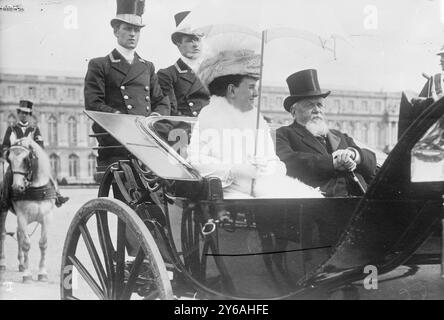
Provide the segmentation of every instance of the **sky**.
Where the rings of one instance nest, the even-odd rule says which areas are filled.
[[[147,0],[143,20],[146,25],[142,30],[137,52],[144,58],[153,62],[158,70],[174,63],[179,56],[177,49],[171,42],[170,37],[175,28],[174,13],[185,10],[191,10],[193,14],[189,16],[189,23],[196,27],[210,23],[244,25],[258,32],[279,27],[284,27],[322,37],[325,45],[298,37],[286,37],[267,42],[265,46],[263,81],[264,85],[286,86],[285,78],[300,69],[317,68],[321,86],[327,88],[379,91],[395,91],[410,90],[418,92],[424,83],[423,73],[432,74],[440,71],[439,58],[436,53],[444,44],[444,0],[283,0]],[[0,9],[8,5],[19,5],[24,11],[0,11],[0,71],[9,73],[74,76],[84,77],[88,60],[98,56],[105,56],[114,48],[116,41],[109,23],[116,13],[116,0],[0,0]],[[250,39],[259,50],[259,40],[243,38],[248,36],[236,34],[223,34],[206,40],[207,53],[216,50],[250,44]],[[333,34],[335,39],[335,54],[330,50],[334,47]]]

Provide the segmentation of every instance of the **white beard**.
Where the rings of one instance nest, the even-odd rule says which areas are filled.
[[[329,131],[329,129],[327,123],[322,119],[317,119],[313,120],[309,120],[305,126],[307,130],[315,136],[326,136]]]

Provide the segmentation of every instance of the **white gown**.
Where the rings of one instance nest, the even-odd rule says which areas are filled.
[[[205,177],[213,176],[221,179],[225,198],[248,198],[252,197],[271,198],[318,198],[323,197],[319,191],[293,178],[286,176],[286,168],[284,163],[280,161],[275,152],[275,147],[270,134],[270,128],[261,115],[259,124],[256,163],[260,163],[256,175],[252,161],[254,157],[257,108],[243,112],[233,106],[223,97],[212,96],[209,105],[202,109],[197,122],[194,126],[187,152],[189,162]],[[255,178],[253,195],[251,191],[253,176]]]

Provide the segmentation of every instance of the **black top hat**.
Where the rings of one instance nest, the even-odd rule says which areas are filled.
[[[194,36],[199,38],[203,37],[203,33],[192,30],[190,26],[179,26],[184,19],[188,16],[191,11],[183,11],[178,13],[177,12],[174,17],[176,25],[176,30],[172,33],[171,38],[172,42],[175,44],[180,41],[180,39],[183,35],[187,35]]]
[[[124,22],[133,25],[141,27],[146,26],[142,22],[142,15],[144,12],[145,0],[117,0],[117,10],[116,17],[110,21],[112,27],[114,27],[115,23],[120,22]]]
[[[307,69],[295,73],[289,76],[286,80],[289,88],[290,94],[284,101],[284,108],[290,113],[290,107],[296,102],[304,98],[325,97],[329,95],[332,91],[321,91],[318,80],[317,73],[316,69]]]
[[[19,103],[19,107],[16,109],[22,112],[31,113],[32,113],[32,109],[33,103],[31,101],[25,100],[20,100]]]

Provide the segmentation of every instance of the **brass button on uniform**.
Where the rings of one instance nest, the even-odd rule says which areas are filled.
[[[145,99],[146,101],[150,101],[150,97],[148,96],[146,96]]]
[[[134,107],[131,105],[129,105],[127,106],[128,110],[130,110]]]
[[[149,86],[145,86],[145,91],[149,91]]]
[[[197,112],[195,111],[193,111],[192,114],[193,116],[197,116]]]
[[[150,111],[150,106],[147,106],[146,109],[148,111]]]
[[[195,106],[194,105],[194,103],[192,102],[190,102],[187,104],[191,107]]]
[[[124,95],[124,97],[122,97],[126,100],[129,99],[128,95]]]
[[[122,85],[120,88],[121,90],[125,90],[125,86]]]

